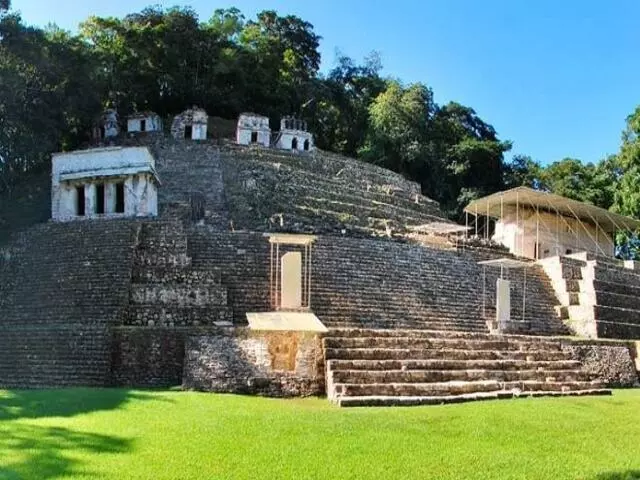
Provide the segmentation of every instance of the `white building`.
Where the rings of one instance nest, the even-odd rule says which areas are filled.
[[[568,255],[586,251],[598,255],[614,257],[614,240],[616,231],[633,231],[640,227],[640,222],[592,205],[545,192],[535,190],[525,187],[518,188],[496,193],[472,202],[465,208],[465,212],[476,219],[471,226],[471,233],[475,230],[478,236],[490,236],[495,241],[507,247],[512,254],[531,259],[540,259],[560,255]]]
[[[155,169],[155,160],[146,147],[109,147],[54,154],[52,160],[52,220],[57,221],[67,221],[88,218],[108,218],[156,216],[158,211],[157,188],[159,181]]]
[[[206,140],[207,136],[208,116],[205,110],[195,107],[182,112],[174,118],[171,129],[171,133],[174,138],[179,139]]]
[[[131,133],[144,132],[153,132],[162,131],[163,127],[163,123],[161,117],[155,113],[151,112],[140,112],[127,117],[127,131]]]
[[[310,151],[314,149],[313,135],[307,131],[307,124],[305,121],[291,117],[285,117],[281,119],[281,127],[275,144],[276,148],[297,151]]]
[[[241,113],[238,119],[236,134],[236,140],[239,145],[246,145],[255,144],[269,147],[271,142],[271,130],[269,126],[269,121],[268,117],[253,113]]]

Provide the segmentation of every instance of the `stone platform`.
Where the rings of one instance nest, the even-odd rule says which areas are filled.
[[[329,400],[341,406],[387,406],[455,403],[474,400],[545,396],[606,395],[611,393],[595,375],[583,369],[581,362],[575,359],[559,339],[510,335],[497,335],[463,332],[408,330],[337,329],[327,334],[323,340],[326,362],[326,387]]]

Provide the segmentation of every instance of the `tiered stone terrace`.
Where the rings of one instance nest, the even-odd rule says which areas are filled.
[[[564,351],[559,341],[535,337],[501,336],[473,333],[403,330],[376,330],[346,329],[332,331],[324,339],[325,354],[327,361],[327,397],[340,406],[384,406],[452,403],[474,400],[538,396],[556,396],[598,394],[609,394],[600,381],[592,380],[590,375],[581,369],[581,364]]]
[[[479,248],[458,248],[439,237],[438,248],[417,244],[405,236],[414,225],[446,221],[436,202],[422,196],[418,185],[379,167],[320,151],[302,155],[222,143],[180,141],[153,134],[126,141],[151,147],[163,186],[159,189],[159,220],[74,222],[31,226],[0,249],[0,386],[112,385],[153,386],[177,385],[183,382],[186,346],[191,344],[191,388],[284,395],[317,393],[324,382],[316,378],[319,340],[295,335],[265,335],[247,330],[245,312],[269,310],[269,247],[264,232],[305,232],[319,235],[313,247],[311,307],[332,332],[324,339],[329,397],[344,405],[432,403],[511,396],[516,391],[523,395],[586,393],[604,393],[571,355],[550,338],[488,336],[486,321],[494,316],[496,269],[487,269],[485,300],[483,309],[483,271],[477,261],[506,256],[503,251]],[[528,268],[525,288],[521,270],[507,274],[512,283],[512,333],[544,335],[569,334],[556,312],[555,282],[538,266]],[[636,273],[594,265],[598,332],[604,335],[636,335],[637,301],[619,285],[640,289]],[[609,347],[610,355],[626,372],[606,374],[627,386],[634,382],[628,345]],[[583,299],[582,291],[563,279],[568,304]],[[581,359],[598,358],[600,346],[574,347]],[[10,218],[9,229],[28,227],[29,222]],[[37,212],[20,218],[42,220],[42,205]],[[527,290],[525,317],[521,319],[523,291]],[[630,312],[623,322],[616,321],[622,311]],[[599,371],[596,360],[589,371]]]
[[[86,385],[108,385],[110,381],[111,351],[110,332],[122,316],[127,305],[132,261],[139,226],[133,221],[106,221],[69,224],[42,224],[16,236],[0,252],[0,385],[4,387],[32,387]]]
[[[621,261],[584,254],[578,254],[570,257],[556,257],[543,261],[544,267],[551,279],[559,300],[558,309],[562,318],[580,334],[602,338],[640,338],[640,271],[630,268],[625,268]]]

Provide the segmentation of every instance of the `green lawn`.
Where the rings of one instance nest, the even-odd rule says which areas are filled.
[[[640,391],[616,391],[613,397],[509,400],[430,407],[338,409],[323,399],[284,400],[170,391],[136,391],[117,389],[73,389],[40,391],[0,391],[0,479],[96,478],[137,479],[374,479],[378,480],[435,478],[450,479],[485,478],[538,479],[640,479]]]

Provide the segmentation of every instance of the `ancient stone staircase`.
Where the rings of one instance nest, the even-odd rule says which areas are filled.
[[[210,269],[197,269],[192,266],[191,258],[187,254],[187,236],[181,223],[170,221],[145,222],[141,227],[133,267],[130,300],[124,319],[124,326],[183,327],[223,325],[231,325],[232,313],[227,301],[227,289],[222,285],[218,274]]]
[[[414,330],[334,329],[323,338],[326,363],[327,397],[339,406],[380,406],[442,404],[475,400],[523,397],[605,394],[611,393],[581,369],[580,362],[571,359],[568,353],[563,351],[560,341],[542,337],[504,336],[476,333]]]
[[[575,255],[554,257],[540,261],[541,265],[550,278],[559,303],[556,308],[562,320],[571,328],[572,332],[591,338],[636,338],[640,333],[640,301],[637,296],[640,292],[640,272],[632,268],[625,268],[621,261],[583,252]]]

